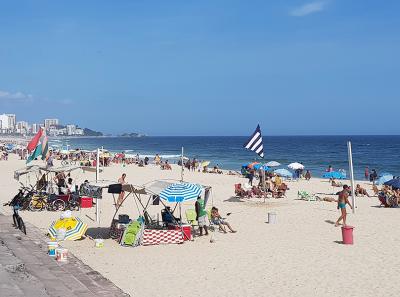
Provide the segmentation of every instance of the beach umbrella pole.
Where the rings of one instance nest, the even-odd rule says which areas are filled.
[[[183,178],[184,172],[184,166],[183,161],[184,147],[182,147],[181,150],[181,182],[183,182],[184,176]]]
[[[264,202],[265,204],[266,197],[266,193],[265,178],[265,170],[266,169],[262,168],[262,177],[261,175],[262,181],[262,186],[265,197],[264,195]]]
[[[99,158],[100,153],[100,149],[98,147],[97,151],[96,162],[96,183],[97,183],[99,179],[99,175],[100,171],[99,164],[100,156]],[[100,221],[100,199],[96,199],[96,221],[99,225]]]
[[[355,194],[355,190],[354,183],[355,185],[354,178],[353,166],[352,153],[352,146],[350,141],[347,142],[348,151],[349,169],[351,185],[352,199],[353,213],[355,213],[356,201]]]

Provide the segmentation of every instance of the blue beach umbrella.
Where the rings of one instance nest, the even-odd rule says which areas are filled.
[[[277,167],[281,165],[279,162],[275,161],[270,161],[268,162],[264,165],[271,167]]]
[[[274,173],[280,176],[284,177],[288,177],[292,178],[293,176],[293,174],[289,171],[286,169],[278,169],[274,171]]]
[[[346,174],[342,172],[337,171],[333,171],[331,172],[327,172],[322,175],[323,178],[325,178],[332,179],[330,178],[337,179],[344,179],[346,178]]]
[[[253,167],[254,170],[259,170],[262,166],[262,164],[258,163],[259,164],[255,164]]]
[[[386,185],[390,186],[395,189],[399,189],[400,187],[400,178],[395,178],[393,179],[388,181],[383,184]]]
[[[377,184],[380,185],[384,184],[389,181],[393,179],[394,177],[393,175],[386,173],[382,175],[381,175],[379,179],[377,180]]]
[[[262,169],[264,169],[264,171],[269,171],[272,169],[265,164],[262,166]]]
[[[199,195],[200,195],[202,191],[202,187],[201,186],[197,184],[183,183],[177,183],[169,186],[163,190],[160,194],[160,198],[168,202],[174,203],[179,202],[183,202],[191,200],[196,200]]]

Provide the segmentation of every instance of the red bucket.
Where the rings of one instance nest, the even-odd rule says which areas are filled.
[[[354,227],[352,226],[343,226],[342,229],[342,234],[343,244],[348,244],[352,245],[353,243],[353,231]]]

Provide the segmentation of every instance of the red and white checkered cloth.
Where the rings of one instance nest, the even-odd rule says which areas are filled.
[[[176,244],[183,243],[183,236],[181,230],[159,230],[145,229],[143,235],[143,239],[142,244],[145,245],[171,244]]]

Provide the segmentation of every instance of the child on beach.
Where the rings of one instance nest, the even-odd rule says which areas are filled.
[[[221,230],[225,233],[227,233],[225,226],[227,226],[231,232],[231,233],[235,233],[238,231],[233,230],[229,223],[222,218],[219,213],[218,208],[214,207],[212,207],[211,212],[211,220],[213,224],[218,225]]]
[[[345,185],[343,187],[343,190],[340,192],[339,193],[337,209],[340,209],[341,211],[341,215],[338,219],[335,224],[336,227],[339,226],[340,221],[343,220],[343,226],[346,226],[346,215],[347,217],[346,208],[346,204],[348,204],[352,210],[353,208],[348,199],[349,195],[349,186]]]

